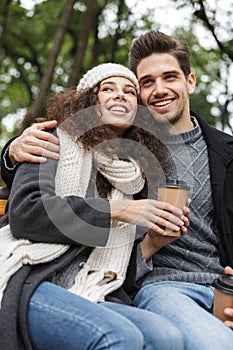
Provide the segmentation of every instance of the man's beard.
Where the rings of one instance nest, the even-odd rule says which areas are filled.
[[[164,117],[156,112],[150,109],[150,111],[156,123],[157,124],[166,129],[167,128],[169,128],[169,126],[174,126],[181,118],[184,112],[184,110],[179,111],[178,113],[172,116],[169,120],[165,117]]]

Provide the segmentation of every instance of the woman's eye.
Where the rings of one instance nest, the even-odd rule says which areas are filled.
[[[136,96],[136,92],[133,90],[129,90],[124,92],[127,94],[131,94],[135,96]]]
[[[102,91],[113,91],[113,89],[109,87],[106,87],[101,90]]]

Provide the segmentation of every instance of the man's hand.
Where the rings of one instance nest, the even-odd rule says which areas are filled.
[[[225,308],[224,310],[224,314],[229,317],[233,319],[233,308]],[[233,275],[233,269],[231,267],[227,266],[226,266],[224,270],[225,274]],[[232,320],[228,320],[224,322],[227,326],[233,329],[233,322]]]
[[[46,130],[51,129],[57,126],[57,121],[53,120],[34,124],[28,128],[24,130],[22,134],[18,137],[10,144],[9,151],[9,156],[13,166],[16,162],[28,162],[41,163],[46,162],[47,158],[59,159],[59,142],[58,138],[45,131]]]

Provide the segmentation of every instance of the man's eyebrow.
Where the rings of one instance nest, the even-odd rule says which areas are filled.
[[[170,71],[166,71],[162,74],[164,75],[169,74],[175,74],[179,75],[182,73],[178,70],[175,69]]]
[[[151,73],[150,75],[148,74],[143,76],[138,80],[140,84],[140,81],[146,78],[150,78],[152,75]]]
[[[182,73],[178,70],[174,69],[175,70],[171,70],[162,72],[162,74],[163,76],[169,74],[174,74],[179,75]],[[146,79],[151,78],[153,78],[153,74],[149,74],[142,76],[139,80],[139,84],[142,80]]]

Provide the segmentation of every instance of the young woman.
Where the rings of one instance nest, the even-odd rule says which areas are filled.
[[[0,315],[1,348],[34,349],[144,349],[183,349],[183,340],[178,330],[170,323],[147,311],[139,310],[126,304],[130,304],[129,294],[134,283],[135,272],[130,269],[130,261],[135,257],[133,246],[136,235],[136,224],[155,233],[166,229],[177,230],[181,228],[185,233],[188,221],[179,210],[169,205],[165,205],[152,199],[138,199],[146,197],[145,190],[149,189],[150,167],[144,160],[144,155],[135,151],[137,144],[148,147],[153,154],[158,156],[157,164],[166,171],[166,158],[162,147],[155,137],[133,126],[137,111],[138,82],[130,70],[120,65],[108,63],[98,66],[87,72],[81,80],[77,90],[60,93],[53,98],[48,109],[48,117],[55,115],[60,127],[56,130],[60,144],[60,161],[51,159],[41,164],[23,163],[18,167],[12,187],[9,202],[9,210],[2,222],[9,220],[9,226],[2,227],[0,237],[4,235],[10,226],[14,247],[9,251],[10,259],[6,256],[8,245],[2,241],[2,259],[5,270],[10,275],[6,286],[2,283],[3,294]]]

